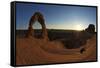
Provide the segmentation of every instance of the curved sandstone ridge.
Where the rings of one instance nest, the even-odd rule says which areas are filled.
[[[19,65],[34,64],[41,64],[50,63],[54,63],[69,62],[84,61],[93,60],[97,60],[95,59],[96,55],[96,38],[94,35],[92,38],[88,40],[85,46],[86,46],[85,49],[86,49],[84,53],[82,54],[77,50],[81,50],[79,49],[73,50],[71,51],[66,49],[66,51],[63,46],[61,46],[63,45],[57,42],[54,42],[46,41],[42,39],[28,38],[21,39],[23,38],[17,38],[16,40],[17,46],[15,47],[19,50],[16,51],[16,64]]]

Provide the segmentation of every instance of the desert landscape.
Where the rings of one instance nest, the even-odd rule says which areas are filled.
[[[72,48],[70,49],[65,47],[64,44],[59,41],[56,40],[52,41],[41,39],[37,39],[32,37],[30,38],[24,38],[16,37],[16,50],[17,48],[16,55],[16,64],[19,65],[24,65],[37,64],[41,64],[56,63],[72,62],[89,61],[96,61],[96,34],[94,34],[90,39],[86,40],[86,43],[82,45],[81,46],[76,48]],[[81,49],[83,48],[85,49],[83,53],[81,53]],[[71,42],[70,44],[72,44]],[[67,46],[67,43],[66,44]]]
[[[60,63],[77,62],[90,61],[94,61],[98,60],[96,58],[96,35],[97,37],[95,30],[95,26],[93,24],[89,24],[88,27],[83,30],[79,31],[75,30],[70,30],[54,29],[47,29],[45,24],[43,16],[40,14],[42,13],[36,12],[31,18],[29,22],[29,26],[27,30],[16,30],[16,65],[26,65],[39,64],[43,64]],[[32,25],[33,25],[35,20],[38,20],[42,27],[42,29],[33,29]]]

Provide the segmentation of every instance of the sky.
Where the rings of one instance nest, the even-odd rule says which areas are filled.
[[[29,21],[32,15],[36,12],[41,12],[44,17],[47,30],[48,29],[57,29],[72,30],[83,30],[88,27],[89,24],[94,24],[96,28],[96,7],[90,7],[80,6],[62,5],[64,6],[60,5],[52,5],[42,4],[26,3],[16,3],[16,29],[28,29],[28,27]],[[35,23],[39,21],[36,21],[33,25],[34,28],[36,29],[40,29],[41,27],[42,26],[38,23]]]

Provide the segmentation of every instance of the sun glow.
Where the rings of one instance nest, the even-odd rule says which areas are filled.
[[[75,26],[75,30],[79,30],[78,31],[84,30],[83,29],[82,25],[78,24],[76,25]]]

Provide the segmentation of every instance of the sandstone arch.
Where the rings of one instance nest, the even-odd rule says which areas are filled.
[[[35,12],[31,18],[30,19],[29,24],[28,31],[26,36],[28,37],[32,37],[34,34],[34,27],[31,26],[34,25],[35,21],[38,21],[42,27],[42,38],[47,39],[48,39],[48,34],[46,28],[45,21],[43,15],[39,12]]]

